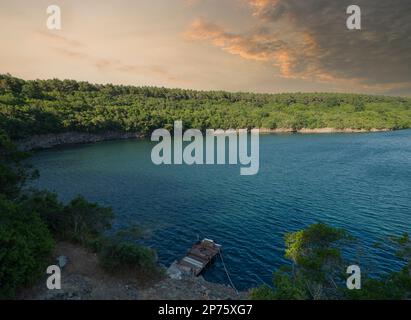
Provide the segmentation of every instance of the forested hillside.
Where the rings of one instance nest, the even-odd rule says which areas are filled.
[[[247,93],[232,93],[220,91],[204,91],[111,85],[98,85],[70,80],[45,80],[27,81],[7,75],[0,75],[0,127],[14,139],[26,137],[34,134],[53,133],[71,131],[94,132],[114,131],[147,133],[159,127],[171,128],[174,121],[182,119],[185,127],[205,129],[210,128],[284,128],[299,129],[303,128],[370,129],[398,129],[411,128],[411,99],[406,98],[350,94],[314,93],[259,94]]]

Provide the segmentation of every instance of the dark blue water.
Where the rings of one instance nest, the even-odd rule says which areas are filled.
[[[151,236],[147,243],[157,249],[161,263],[168,265],[175,259],[181,257],[199,236],[213,238],[223,245],[225,262],[236,286],[243,289],[270,281],[274,270],[285,263],[283,237],[286,232],[294,231],[319,221],[346,228],[359,239],[358,245],[362,251],[360,262],[363,268],[377,274],[399,269],[401,265],[389,248],[378,249],[373,245],[378,241],[385,241],[389,235],[411,232],[411,130],[385,133],[310,135],[269,135],[260,137],[260,173],[255,176],[240,176],[240,166],[154,166],[150,158],[152,143],[147,141],[119,141],[39,152],[31,160],[41,173],[37,186],[58,192],[62,200],[66,201],[78,194],[83,194],[90,200],[114,207],[117,214],[116,228],[122,228],[132,224],[141,224],[151,231]],[[205,273],[206,279],[227,283],[227,278],[219,261]]]

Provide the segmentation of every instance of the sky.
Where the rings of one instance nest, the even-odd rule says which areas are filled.
[[[276,93],[281,92],[345,92],[411,96],[411,0],[29,0],[0,0],[0,73],[8,73],[24,79],[72,79],[100,83],[159,86],[206,90],[219,90]],[[361,30],[350,30],[346,27],[347,7],[356,3],[361,9]],[[61,30],[48,30],[46,23],[48,18],[47,7],[54,4],[61,7]]]

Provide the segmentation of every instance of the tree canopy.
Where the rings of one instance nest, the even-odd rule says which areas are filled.
[[[331,93],[290,93],[276,94],[234,93],[222,91],[202,91],[116,85],[108,84],[104,85],[58,79],[26,81],[7,75],[0,75],[0,125],[13,139],[26,137],[34,134],[55,133],[69,131],[91,132],[114,131],[148,133],[157,128],[171,129],[175,120],[182,120],[185,127],[202,129],[209,128],[219,129],[238,128],[287,128],[292,129],[329,127],[339,129],[349,128],[356,129],[396,129],[411,128],[411,98]]]
[[[392,237],[390,243],[390,249],[396,246],[398,257],[404,261],[404,267],[399,271],[394,271],[379,278],[371,277],[367,274],[361,275],[361,290],[349,290],[346,286],[347,266],[354,264],[343,256],[343,250],[355,243],[355,239],[346,230],[333,227],[323,223],[316,223],[302,230],[285,234],[285,256],[292,264],[285,265],[278,270],[274,272],[272,288],[266,285],[252,290],[250,298],[267,300],[276,299],[284,300],[295,299],[301,300],[318,299],[359,299],[363,300],[370,299],[411,299],[411,240],[407,234],[400,237]]]

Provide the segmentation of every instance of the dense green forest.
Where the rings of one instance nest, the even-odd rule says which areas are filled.
[[[43,80],[27,81],[7,75],[0,75],[0,127],[13,139],[23,138],[33,134],[54,133],[69,131],[96,132],[109,131],[136,132],[146,134],[160,127],[171,129],[175,120],[182,120],[185,127],[202,129],[209,128],[288,128],[295,129],[308,128],[312,129],[329,127],[339,129],[347,128],[358,129],[398,129],[411,128],[411,99],[406,98],[349,94],[317,93],[256,94],[252,93],[232,93],[220,91],[204,91],[111,85],[100,85],[70,80]]]

